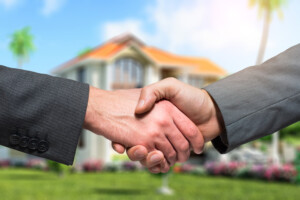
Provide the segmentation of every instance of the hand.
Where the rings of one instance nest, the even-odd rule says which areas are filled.
[[[188,139],[195,150],[199,152],[202,150],[204,143],[202,136],[195,125],[173,105],[167,101],[162,101],[156,104],[151,111],[146,114],[135,116],[134,112],[140,93],[141,89],[111,91],[106,91],[91,87],[90,92],[86,116],[84,126],[87,129],[97,134],[102,135],[107,138],[118,143],[127,148],[137,145],[143,145],[148,152],[155,150],[159,150],[162,152],[166,159],[161,167],[164,171],[168,168],[168,164],[174,164],[177,160],[182,162],[188,159],[190,152]]]
[[[193,87],[187,84],[181,82],[174,78],[167,78],[157,83],[147,86],[143,88],[139,99],[139,102],[136,108],[136,113],[140,114],[149,111],[153,107],[155,103],[162,99],[166,99],[173,103],[180,110],[195,123],[200,131],[204,138],[205,142],[210,141],[215,138],[221,133],[222,127],[221,122],[222,120],[221,115],[218,110],[208,93],[204,90]],[[139,160],[134,156],[134,152],[138,150],[145,153],[138,158],[143,160],[147,159],[149,162],[145,164],[149,168],[155,165],[149,161],[151,160],[146,158],[147,155],[145,149],[141,146],[137,146],[132,150],[127,152],[129,157],[134,160]],[[113,144],[114,149],[118,151],[122,150],[122,146],[118,144]],[[161,156],[161,153],[156,152],[152,152],[148,157],[152,156],[156,153]]]

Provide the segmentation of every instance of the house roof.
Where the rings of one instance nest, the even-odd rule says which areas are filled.
[[[137,38],[132,35],[127,34],[125,35],[118,36],[99,46],[93,49],[89,52],[81,56],[76,57],[65,63],[61,65],[54,70],[55,73],[58,73],[76,64],[81,61],[88,59],[96,59],[107,60],[111,58],[123,49],[134,44],[135,48],[136,47],[145,54],[155,63],[160,66],[175,66],[185,68],[190,68],[191,73],[200,74],[205,74],[209,75],[222,76],[226,75],[226,71],[208,59],[204,58],[192,57],[178,55],[153,47],[147,46]]]

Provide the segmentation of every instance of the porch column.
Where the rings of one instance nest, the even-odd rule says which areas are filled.
[[[113,77],[113,63],[109,63],[105,66],[106,68],[106,76],[105,74],[106,80],[106,90],[110,90],[112,89],[111,85],[112,87]]]
[[[279,150],[279,133],[278,131],[276,132],[272,135],[272,161],[274,165],[280,165]]]
[[[148,85],[154,83],[160,80],[160,72],[158,68],[152,65],[147,65],[145,68],[145,73],[144,75],[145,83],[143,84]]]

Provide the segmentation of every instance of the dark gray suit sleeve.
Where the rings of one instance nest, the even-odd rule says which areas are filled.
[[[89,93],[89,85],[66,79],[15,69],[0,66],[0,144],[23,152],[53,160],[62,163],[69,165],[73,163],[75,152],[85,116]]]
[[[217,150],[222,153],[225,153],[240,145],[272,133],[281,129],[295,122],[300,120],[300,46],[299,44],[291,48],[260,65],[247,68],[210,85],[205,88],[214,100],[219,108],[223,117],[225,130],[221,135],[212,141]]]

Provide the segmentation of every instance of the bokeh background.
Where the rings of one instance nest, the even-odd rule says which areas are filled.
[[[54,75],[88,83],[104,89],[121,89],[143,86],[169,76],[173,76],[199,88],[250,66],[258,64],[299,43],[300,39],[300,0],[188,0],[134,0],[130,1],[114,0],[110,1],[96,0],[0,0],[0,64],[16,68]],[[3,199],[216,199],[297,199],[300,168],[300,124],[296,123],[278,132],[243,146],[226,155],[219,155],[214,149],[211,144],[207,144],[205,152],[199,156],[193,154],[188,162],[174,166],[168,174],[152,175],[137,163],[130,162],[126,156],[114,154],[105,138],[96,139],[91,132],[83,130],[74,165],[69,167],[0,147],[0,192]],[[153,71],[147,56],[153,58],[155,66],[159,66],[162,70],[157,72]],[[115,49],[121,47],[126,49],[120,53]]]

